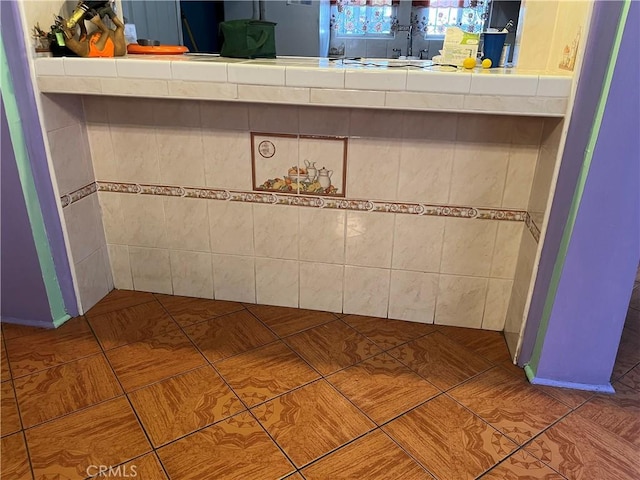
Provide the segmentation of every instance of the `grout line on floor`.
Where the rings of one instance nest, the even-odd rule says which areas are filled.
[[[511,457],[515,455],[519,452],[524,452],[524,454],[531,456],[550,469],[564,480],[570,480],[565,476],[561,474],[556,470],[541,460],[536,456],[529,452],[524,449],[524,446],[518,446],[518,448],[487,470],[480,474],[476,479],[480,480],[483,476],[498,468],[501,465],[508,461]]]
[[[27,440],[26,430],[20,430],[22,431],[18,432],[22,437],[25,447],[27,455],[27,460],[29,464],[29,468],[31,472],[32,476],[33,480],[34,479],[36,478],[35,473],[35,469],[32,462],[30,449]]]
[[[302,332],[334,321],[335,319],[307,328],[283,337],[278,335],[256,315],[243,305],[242,309],[237,310],[238,313],[244,309],[270,331],[274,333],[276,340],[225,358],[212,363],[185,331],[183,326],[179,324],[162,303],[154,295],[153,299],[159,303],[161,307],[205,360],[204,364],[137,388],[130,392],[126,392],[110,362],[102,345],[99,341],[86,315],[83,319],[89,327],[100,350],[122,390],[123,395],[117,395],[111,398],[97,402],[93,404],[54,418],[25,429],[17,400],[17,393],[15,389],[15,380],[12,375],[12,371],[9,367],[10,380],[16,400],[20,422],[22,427],[21,431],[27,452],[27,458],[33,476],[34,472],[28,445],[26,439],[26,431],[42,425],[62,418],[123,396],[126,397],[151,447],[152,451],[166,475],[170,478],[163,463],[161,462],[157,452],[160,448],[180,440],[244,412],[248,412],[258,423],[293,466],[294,470],[287,475],[294,475],[296,471],[302,476],[301,470],[315,463],[354,442],[376,431],[380,430],[397,444],[395,440],[382,428],[391,422],[443,394],[440,388],[436,387],[439,393],[391,419],[379,425],[347,397],[334,386],[329,379],[334,374],[360,364],[382,353],[387,353],[396,361],[407,368],[420,377],[432,384],[429,380],[394,356],[389,354],[390,351],[438,331],[439,329],[433,331],[408,340],[400,344],[392,346],[386,349],[350,325],[345,320],[346,316],[340,317],[332,315],[382,350],[381,352],[371,355],[345,367],[339,369],[334,372],[324,375],[317,370],[283,339]],[[350,403],[361,413],[373,423],[376,427],[325,453],[299,468],[289,457],[253,413],[252,409],[292,392],[300,389],[320,380],[324,380],[340,395]],[[240,401],[246,410],[240,412],[199,428],[159,447],[154,446],[131,401],[129,394],[167,380],[184,375],[192,371],[210,366],[218,375],[229,389]],[[311,381],[268,399],[249,408],[218,370],[215,363],[248,353],[276,342],[280,341],[291,351],[314,371],[318,373],[319,377]],[[539,459],[534,454],[530,453],[525,449],[548,430],[561,422],[571,414],[576,413],[596,396],[592,396],[575,407],[568,404],[551,394],[540,390],[538,391],[566,407],[568,411],[521,445],[513,440],[498,428],[491,425],[463,404],[451,397],[451,391],[456,388],[495,368],[508,369],[502,362],[493,362],[483,355],[479,355],[490,364],[488,368],[450,387],[444,391],[445,395],[460,405],[493,429],[499,432],[515,444],[517,448],[512,452],[479,476],[481,476],[503,464],[510,457],[521,451],[525,452],[551,469],[555,471],[549,464]],[[16,378],[21,378],[40,373],[52,368],[81,360],[99,354],[94,353],[42,369]],[[446,337],[458,344],[466,350],[475,353],[475,351],[444,333]],[[626,385],[621,379],[640,364],[639,362],[621,375],[616,380]],[[237,312],[231,312],[227,314],[214,316],[205,320],[199,321],[191,325],[197,324]],[[124,309],[152,302],[151,301],[121,308],[106,313],[113,313]],[[417,464],[430,473],[427,469],[400,446]],[[131,461],[148,454],[149,452],[143,454],[121,463],[120,465]],[[152,335],[137,341],[142,341],[157,335]],[[8,354],[6,359],[10,367]],[[129,345],[136,342],[132,342],[121,346]],[[5,341],[4,334],[1,341]],[[93,319],[100,316],[92,316]],[[635,388],[627,385],[630,389]]]
[[[126,396],[124,390],[122,393],[113,397],[103,400],[97,402],[87,406],[82,407],[70,412],[48,419],[44,421],[28,427],[24,428],[24,431],[32,430],[53,422],[70,416],[76,413],[85,411],[91,408],[125,396]]]
[[[95,318],[129,308],[135,307],[141,305],[154,302],[154,301],[159,303],[159,301],[156,297],[156,295],[150,292],[145,293],[151,293],[152,298],[135,304],[117,308],[97,314],[93,314],[89,315],[90,309],[82,315],[86,319],[90,318]],[[129,290],[121,290],[115,289],[111,291],[127,291]],[[129,291],[135,291],[134,289]]]
[[[415,457],[402,445],[393,437],[381,426],[380,431],[390,439],[394,443],[411,459],[421,468],[425,471],[435,479],[438,479],[437,475],[429,469],[424,465]]]
[[[318,311],[318,313],[327,313],[334,316],[334,318],[312,326],[306,327],[298,331],[285,335],[280,335],[248,307],[245,307],[249,314],[250,314],[254,317],[279,339],[284,341],[284,339],[312,329],[332,322],[340,319],[336,314],[332,312]],[[280,307],[283,308],[289,308],[296,309],[291,307]]]
[[[329,386],[331,388],[339,395],[343,398],[355,408],[370,421],[374,425],[379,429],[380,425],[346,395],[344,394],[325,377],[323,379]]]
[[[247,411],[248,407],[246,404],[236,393],[231,387],[225,378],[221,374],[215,366],[213,362],[209,360],[209,359],[199,347],[195,341],[187,334],[182,325],[178,325],[182,333],[188,340],[195,349],[204,359],[206,364],[211,367],[230,390],[238,399]],[[171,316],[166,307],[161,304],[162,308]],[[276,341],[265,344],[266,345],[276,342]],[[224,358],[231,358],[236,355]]]
[[[107,363],[120,387],[138,423],[140,428],[144,434],[148,442],[149,446],[153,451],[154,445],[151,440],[150,435],[147,431],[145,427],[131,401],[124,387],[108,357],[105,350],[98,340],[97,336],[91,324],[87,321],[91,332],[98,343],[107,362]]]
[[[297,472],[299,468],[290,456],[286,452],[284,449],[276,440],[266,428],[259,420],[255,414],[249,408],[248,412],[250,416],[254,418],[257,423],[273,443],[281,452],[283,455],[290,463],[294,469],[294,472],[289,474],[288,476],[292,475]]]
[[[171,477],[164,464],[161,460],[159,455],[157,449],[154,448],[152,453],[158,462],[167,479],[171,479]]]
[[[381,430],[379,426],[375,426],[375,427],[367,431],[336,447],[326,452],[314,459],[299,467],[295,467],[299,470],[305,469],[318,462],[341,449],[344,448],[362,438],[373,433],[377,430]]]
[[[12,371],[9,372],[13,375],[9,378],[15,382],[16,379],[21,379],[35,374],[39,374],[43,372],[53,368],[58,367],[72,363],[98,354],[101,352],[93,352],[86,355],[80,356],[71,360],[62,362],[54,365],[47,366],[41,369],[33,371],[23,375],[15,376]],[[94,333],[94,338],[103,353],[102,347],[97,339]],[[10,364],[10,361],[7,354],[7,360]],[[93,331],[91,328],[92,333],[93,335]],[[87,321],[88,326],[90,326]]]
[[[196,433],[217,423],[227,420],[232,417],[246,412],[254,418],[257,423],[289,462],[290,462],[294,469],[294,474],[297,470],[297,466],[260,422],[245,402],[232,387],[216,367],[200,349],[193,339],[185,332],[183,327],[180,324],[180,328],[182,332],[188,339],[193,346],[204,358],[206,363],[212,368],[227,387],[240,402],[244,406],[245,410],[242,411],[213,423],[211,425],[200,428],[195,431],[166,443],[162,447],[168,445],[188,436]],[[161,304],[162,308],[170,315],[165,306]],[[265,344],[266,346],[278,340]],[[246,307],[243,308],[248,311]],[[248,351],[255,350],[256,349],[252,349]]]

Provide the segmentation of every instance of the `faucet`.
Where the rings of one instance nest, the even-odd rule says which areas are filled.
[[[411,57],[413,53],[412,49],[413,31],[413,24],[409,24],[411,25],[398,25],[396,28],[397,31],[406,31],[408,32],[407,39],[407,51],[406,49],[407,55],[406,53],[407,58]]]

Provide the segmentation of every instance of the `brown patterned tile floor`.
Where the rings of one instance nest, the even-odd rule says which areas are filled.
[[[151,448],[142,429],[125,397],[119,397],[112,400],[26,430],[26,436],[32,466],[36,478],[58,475],[73,479],[87,477],[87,468],[93,465],[116,465],[148,452]]]
[[[285,342],[322,374],[327,375],[365,359],[382,352],[381,350],[363,336],[340,320],[335,321],[312,328],[286,338]]]
[[[640,458],[637,447],[576,412],[573,412],[550,428],[545,431],[524,448],[525,449],[567,478],[573,480],[637,480],[640,476]]]
[[[328,455],[312,465],[301,470],[307,480],[319,480],[332,479],[339,480],[366,479],[377,479],[381,480],[394,479],[428,480],[433,478],[399,446],[380,430],[377,430]]]
[[[47,369],[31,375],[15,379],[15,388],[25,429],[41,423],[109,399],[122,395],[123,391],[107,361],[103,354],[98,354]]]
[[[97,353],[101,351],[100,347],[84,317],[78,317],[70,320],[57,329],[48,330],[32,328],[17,337],[5,338],[8,357],[12,374],[14,378],[34,373],[38,371]]]
[[[619,382],[630,387],[640,391],[640,364],[637,365],[623,376],[620,378]]]
[[[227,301],[203,299],[186,297],[156,294],[156,297],[166,310],[173,318],[177,322],[182,326],[186,326],[220,316],[245,309],[241,303]]]
[[[95,316],[103,314],[148,302],[152,302],[155,301],[154,295],[150,293],[125,290],[113,290],[97,304],[86,313],[87,317]]]
[[[252,412],[277,443],[298,467],[302,466],[373,429],[375,425],[354,406],[324,380],[320,380],[311,384],[288,393],[271,401],[253,408]]]
[[[13,386],[10,380],[1,384],[0,397],[0,431],[2,437],[18,432],[22,429],[18,407]]]
[[[633,308],[629,308],[618,351],[616,361],[612,375],[612,379],[616,380],[622,377],[638,365],[640,364],[640,311]]]
[[[387,354],[383,353],[327,377],[328,381],[379,425],[384,423],[440,393],[439,389]]]
[[[517,449],[516,444],[446,395],[440,395],[388,424],[382,428],[428,470],[438,478],[444,480],[453,480],[474,478],[489,469]]]
[[[372,341],[382,349],[389,349],[435,331],[442,327],[431,324],[428,324],[364,316],[352,315],[348,315],[342,318],[342,320]]]
[[[539,385],[535,387],[542,392],[558,400],[573,409],[578,407],[593,397],[594,393],[589,391],[569,389],[567,388],[557,388]],[[519,378],[523,378],[520,375]]]
[[[309,310],[283,307],[260,305],[251,305],[246,308],[259,319],[281,338],[331,321],[336,319],[336,315],[326,312],[320,312]]]
[[[288,476],[283,480],[306,480],[298,473],[294,473],[293,475]]]
[[[25,442],[23,432],[19,432],[12,435],[4,437],[0,440],[1,472],[2,479],[10,480],[29,480],[33,479]]]
[[[471,350],[492,363],[501,363],[506,361],[510,361],[510,357],[504,337],[500,332],[488,331],[480,331],[466,328],[445,326],[440,329],[440,332]]]
[[[240,311],[186,327],[183,329],[209,361],[213,362],[245,352],[276,340],[276,336],[258,320],[246,311]]]
[[[218,423],[158,450],[159,457],[172,479],[198,480],[213,479],[251,479],[276,480],[296,470],[278,447],[274,443],[251,414],[245,412]]]
[[[580,416],[587,418],[606,430],[635,445],[640,456],[640,392],[620,383],[613,384],[616,391],[616,395],[602,394],[596,395],[584,404],[577,412]]]
[[[496,367],[451,390],[449,394],[452,398],[472,411],[514,441],[521,445],[531,439],[570,411],[570,408],[559,401],[543,393],[538,389],[527,382],[512,375],[500,367]]]
[[[439,332],[435,332],[389,351],[389,354],[396,358],[438,387],[444,390],[448,389],[490,368],[491,364],[483,358]]]
[[[106,474],[96,477],[102,479],[108,479],[119,478],[123,479],[156,480],[168,480],[164,470],[155,453],[149,453],[142,456],[115,467],[111,471],[107,470]],[[92,471],[88,473],[94,473]]]
[[[4,338],[0,338],[0,365],[1,381],[3,382],[9,380],[11,376],[9,365],[7,357],[6,350],[4,342]]]
[[[221,479],[360,480],[414,479],[567,480],[595,479],[636,480],[640,477],[640,401],[639,312],[630,310],[614,373],[616,396],[529,385],[521,369],[511,365],[504,340],[499,333],[321,312],[114,290],[83,317],[73,319],[55,331],[1,324],[1,476],[3,480],[75,479],[97,474],[86,469],[95,464],[112,469],[102,478],[139,478],[143,480]]]
[[[216,363],[216,368],[247,406],[251,407],[297,387],[317,379],[320,375],[294,352],[282,342],[279,341]]]
[[[237,397],[210,366],[205,366],[151,385],[131,393],[129,398],[152,442],[157,447],[240,412],[244,407]]]
[[[166,312],[158,302],[148,302],[142,304],[99,315],[88,316],[88,321],[103,349],[108,350],[131,343],[162,334],[168,331],[178,329],[178,325]]]
[[[532,455],[522,450],[520,450],[510,456],[497,466],[479,478],[483,480],[523,480],[527,479],[534,480],[564,480],[564,477],[546,465],[541,461]]]
[[[21,325],[13,324],[1,323],[1,330],[3,339],[10,339],[38,332],[42,332],[44,330],[39,328]]]
[[[204,365],[206,362],[202,355],[197,351],[187,337],[180,331],[171,331],[161,335],[120,347],[106,352],[107,357],[117,377],[127,392]]]

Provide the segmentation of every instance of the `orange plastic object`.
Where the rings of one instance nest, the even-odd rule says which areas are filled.
[[[178,55],[183,54],[189,52],[188,48],[184,46],[172,45],[148,46],[143,46],[136,44],[131,43],[127,47],[127,52],[130,54],[160,55]]]

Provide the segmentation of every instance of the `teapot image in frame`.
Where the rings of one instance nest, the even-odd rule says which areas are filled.
[[[308,181],[313,183],[316,179],[318,171],[316,166],[316,162],[309,162],[309,160],[304,159],[304,163],[307,169],[308,177]]]
[[[325,190],[331,186],[331,176],[334,172],[332,170],[328,170],[324,167],[322,167],[317,173],[317,181],[320,185]]]

